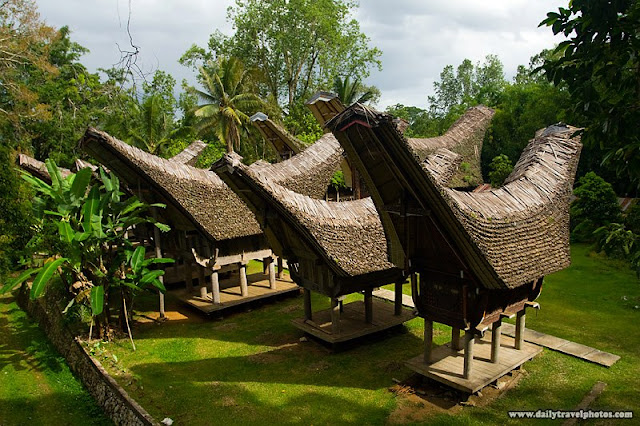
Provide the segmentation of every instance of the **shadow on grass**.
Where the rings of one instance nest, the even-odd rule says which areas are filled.
[[[108,425],[113,424],[103,413],[99,406],[85,393],[58,392],[43,396],[35,396],[0,399],[0,422],[4,425]]]
[[[15,299],[11,297],[1,297],[0,302],[0,344],[0,371],[10,365],[17,371],[28,369],[31,370],[60,372],[64,364],[64,360],[46,338],[43,331],[39,329],[38,325],[28,318],[27,314],[15,306]]]

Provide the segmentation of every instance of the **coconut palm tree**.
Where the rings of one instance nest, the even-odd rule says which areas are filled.
[[[129,129],[129,136],[132,144],[152,154],[159,155],[163,153],[178,129],[175,129],[172,117],[161,107],[162,99],[160,94],[153,94],[143,99],[141,103],[136,107],[134,124],[135,122],[135,126]]]
[[[240,136],[241,130],[246,129],[250,123],[249,114],[261,107],[263,103],[255,92],[250,70],[245,69],[242,63],[236,58],[220,58],[216,61],[210,61],[207,67],[199,67],[200,81],[204,87],[204,91],[191,87],[191,91],[197,95],[202,103],[195,109],[198,134],[213,134],[227,147],[227,151],[230,152],[240,147]]]
[[[364,86],[358,78],[352,81],[350,76],[342,77],[338,75],[334,79],[333,89],[343,104],[350,105],[356,102],[361,103],[365,103],[373,100],[376,96],[376,91],[372,90],[372,88]]]

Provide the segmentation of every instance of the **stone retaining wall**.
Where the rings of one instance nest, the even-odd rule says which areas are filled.
[[[18,303],[33,319],[37,321],[55,347],[64,358],[72,371],[82,382],[87,390],[110,418],[118,425],[159,425],[140,405],[127,394],[108,373],[97,360],[92,357],[65,326],[60,309],[51,298],[44,297],[35,301],[29,300],[29,290],[25,284],[20,291],[18,298]]]

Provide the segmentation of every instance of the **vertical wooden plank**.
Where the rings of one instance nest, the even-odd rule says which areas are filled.
[[[500,345],[501,335],[502,320],[498,319],[497,321],[493,323],[492,328],[491,353],[491,362],[495,363],[499,362]]]
[[[246,265],[241,263],[239,269],[239,275],[241,294],[244,297],[248,296],[248,285],[246,271]]]
[[[154,230],[154,234],[155,252],[156,258],[163,258],[160,237],[160,233],[159,229],[155,226],[153,226]],[[165,318],[165,304],[164,293],[159,291],[159,310],[160,318]],[[157,214],[155,208],[152,211],[153,218],[157,221]],[[160,275],[159,279],[162,284],[164,281],[164,277]]]
[[[312,319],[312,314],[311,295],[311,291],[306,288],[303,288],[304,306],[305,321],[306,320],[311,321]]]
[[[189,292],[193,292],[193,282],[192,259],[188,256],[190,255],[185,255],[184,264],[185,283],[185,287]]]
[[[281,257],[278,257],[277,260],[277,277],[278,279],[282,279],[283,277],[283,270],[284,270],[283,266],[283,262]]]
[[[517,313],[516,322],[516,330],[515,345],[515,349],[520,350],[522,347],[524,338],[524,334],[526,317],[525,313],[527,309],[523,309]]]
[[[332,334],[336,334],[336,335],[340,333],[340,302],[338,298],[331,298],[331,310],[332,330]]]
[[[401,282],[396,282],[395,285],[395,292],[394,297],[395,295],[394,304],[394,315],[399,316],[402,312],[402,293],[403,283]]]
[[[460,342],[460,328],[456,327],[452,327],[452,329],[451,346],[452,350],[457,351],[461,349]]]
[[[207,287],[205,279],[206,273],[205,274],[205,270],[204,266],[198,265],[198,283],[199,287],[200,297],[205,298],[207,297]]]
[[[424,318],[424,357],[423,359],[425,364],[430,364],[431,362],[433,346],[433,321]]]
[[[464,367],[463,376],[465,379],[469,379],[472,373],[473,354],[474,342],[475,341],[473,333],[468,330],[465,333],[465,338],[464,361]]]
[[[210,279],[211,279],[211,283],[213,302],[216,304],[220,304],[220,291],[219,280],[218,271],[214,269],[212,272]]]
[[[275,263],[273,258],[269,258],[268,268],[269,278],[269,283],[270,289],[275,290],[276,290],[276,280]]]
[[[371,324],[373,321],[373,301],[372,290],[373,289],[369,288],[364,291],[364,299],[365,319],[366,323]]]

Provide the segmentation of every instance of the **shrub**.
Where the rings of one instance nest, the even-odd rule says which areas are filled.
[[[509,175],[513,171],[513,166],[508,156],[501,154],[493,158],[489,166],[490,170],[488,176],[492,187],[498,187],[502,186],[504,182]]]
[[[578,185],[574,191],[574,195],[578,198],[572,204],[570,208],[572,237],[573,241],[594,241],[594,231],[599,228],[614,223],[621,223],[622,219],[621,212],[615,192],[610,184],[593,172],[589,172],[579,180]]]

